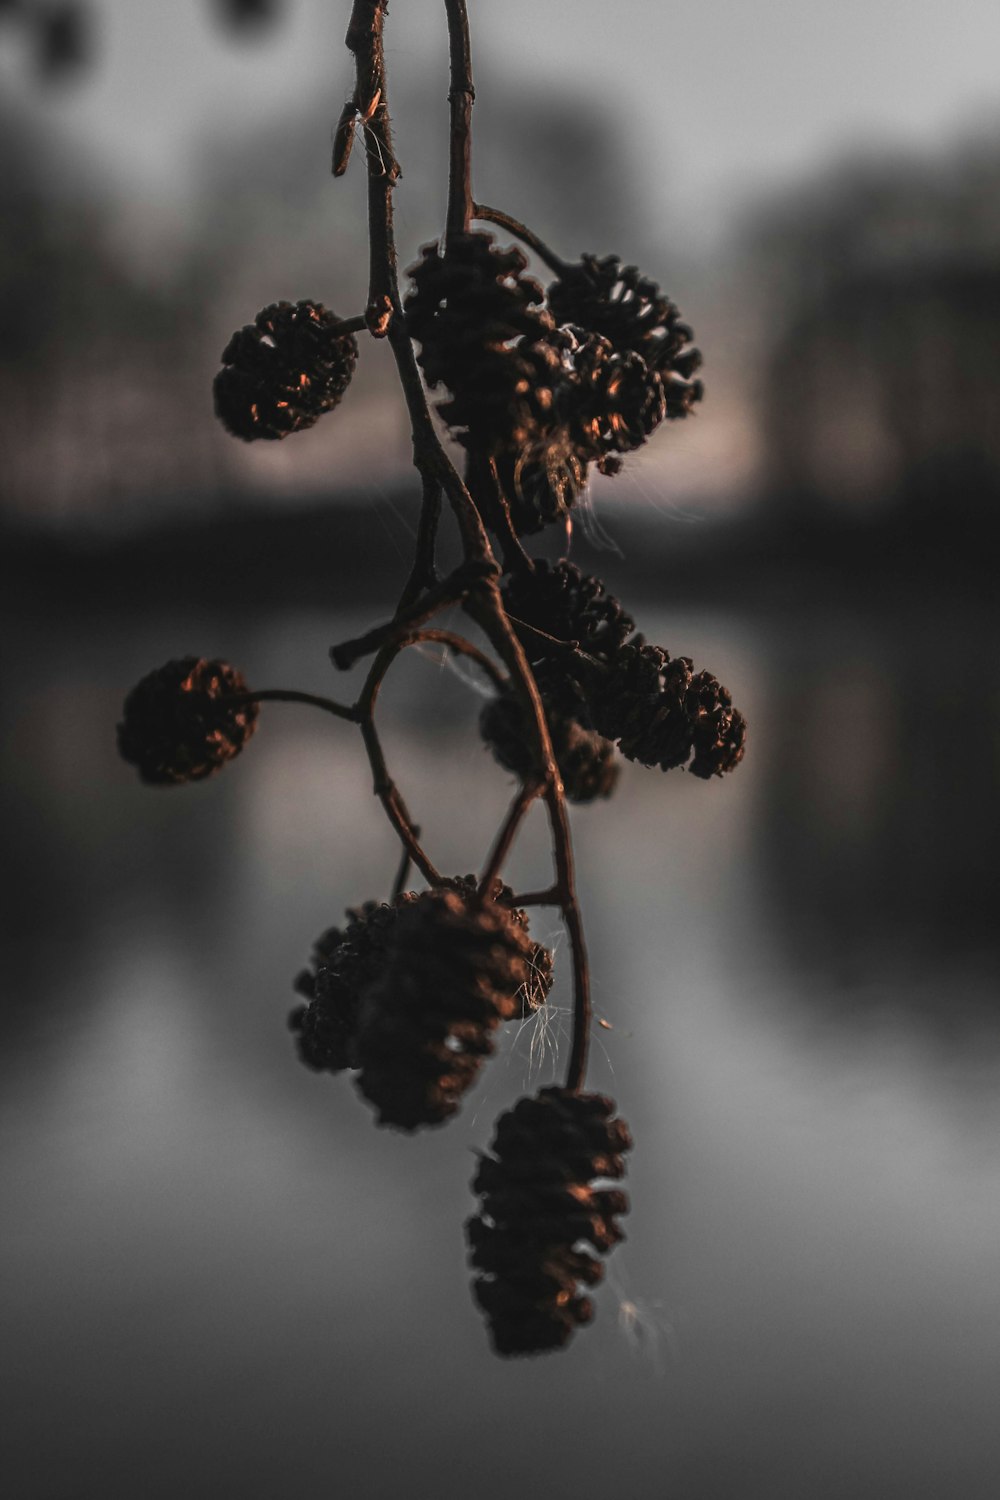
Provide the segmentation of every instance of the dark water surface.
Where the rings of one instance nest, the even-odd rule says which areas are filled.
[[[627,1243],[612,1257],[595,1324],[560,1355],[508,1364],[493,1358],[467,1288],[462,1231],[475,1157],[500,1110],[566,1065],[568,989],[563,975],[548,1019],[511,1033],[456,1123],[414,1140],[378,1130],[349,1081],[305,1073],[284,1030],[292,980],[315,936],[350,904],[386,892],[397,860],[394,840],[370,795],[355,731],[304,708],[269,704],[249,753],[212,783],[164,793],[141,788],[114,756],[113,729],[124,689],[162,659],[188,651],[228,656],[257,684],[336,691],[325,648],[377,616],[147,619],[79,633],[38,622],[4,631],[5,854],[2,1142],[5,1402],[2,1492],[16,1500],[438,1496],[738,1500],[991,1500],[1000,1490],[1000,1093],[996,915],[1000,734],[996,620],[956,607],[878,617],[860,606],[820,617],[687,613],[642,620],[648,635],[719,673],[751,720],[752,748],[736,775],[714,784],[627,767],[616,799],[573,816],[598,1010],[590,1084],[614,1094],[634,1133]],[[476,691],[429,660],[398,667],[384,702],[386,748],[439,867],[463,872],[479,865],[510,789],[475,737]],[[547,882],[546,838],[539,820],[510,867],[521,889]],[[564,947],[553,917],[539,912],[532,930]]]

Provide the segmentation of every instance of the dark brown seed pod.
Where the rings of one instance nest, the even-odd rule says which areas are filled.
[[[567,266],[548,290],[549,307],[558,324],[572,324],[607,339],[618,353],[632,351],[643,358],[651,374],[658,376],[662,384],[666,416],[674,419],[686,416],[703,397],[702,381],[693,378],[701,363],[701,354],[691,343],[692,333],[674,304],[651,279],[646,277],[634,266],[623,266],[618,256],[599,257],[585,253],[578,264]]]
[[[575,427],[581,448],[590,452],[595,459],[604,459],[604,473],[613,469],[606,461],[608,455],[627,453],[641,446],[667,414],[667,405],[662,381],[639,354],[628,350],[620,352],[605,338],[575,329],[580,341],[574,355],[574,368],[578,377],[575,408]]]
[[[609,1252],[624,1238],[616,1217],[628,1211],[627,1197],[618,1189],[597,1185],[603,1180],[620,1180],[625,1172],[623,1154],[632,1147],[630,1134],[611,1100],[599,1095],[570,1093],[560,1088],[545,1088],[534,1098],[524,1098],[498,1120],[491,1155],[483,1155],[472,1188],[482,1197],[479,1211],[466,1225],[471,1265],[476,1274],[472,1292],[487,1319],[494,1350],[504,1356],[539,1354],[565,1346],[577,1328],[591,1320],[594,1306],[582,1289],[596,1285],[605,1273],[600,1256]]]
[[[295,1007],[289,1015],[289,1028],[295,1035],[300,1060],[312,1070],[335,1073],[359,1066],[357,1054],[357,1029],[363,991],[382,977],[387,965],[399,911],[420,899],[417,892],[403,892],[390,903],[370,901],[347,911],[346,925],[328,929],[315,941],[309,967],[298,974],[293,987],[308,1003]],[[510,1019],[525,1019],[545,1003],[553,981],[553,962],[550,950],[532,940],[528,954],[527,972]],[[488,900],[500,902],[518,928],[527,934],[528,920],[525,910],[512,907],[513,891],[498,880]],[[471,874],[448,883],[467,900],[474,898],[478,881]]]
[[[493,1034],[501,1021],[515,1018],[521,1011],[521,993],[530,978],[534,944],[507,907],[447,887],[425,892],[398,912],[383,972],[362,994],[356,1041],[360,1091],[376,1108],[379,1122],[408,1131],[443,1122],[455,1113],[485,1060],[494,1050]]]
[[[564,560],[554,563],[543,560],[535,560],[533,570],[508,576],[502,586],[503,600],[530,662],[565,661],[565,654],[543,637],[550,636],[557,642],[576,642],[580,649],[600,661],[611,661],[634,630],[634,622],[600,579],[583,573],[576,565]]]
[[[546,1003],[554,978],[554,964],[552,952],[543,945],[532,940],[528,957],[528,977],[516,996],[516,1007],[510,1019],[524,1019],[530,1017]],[[514,891],[497,876],[485,899],[496,902],[508,910],[515,924],[527,934],[529,929],[528,915],[525,910],[514,906]],[[471,899],[478,889],[478,878],[470,874],[450,882],[465,897]]]
[[[420,260],[408,270],[412,285],[404,304],[408,332],[420,345],[419,363],[432,390],[442,384],[454,393],[464,388],[470,368],[475,367],[483,350],[501,351],[517,340],[535,341],[553,325],[541,308],[545,293],[538,282],[524,274],[528,260],[519,248],[500,249],[490,233],[473,231],[450,238],[446,249],[436,243],[423,247]]]
[[[214,386],[215,413],[230,433],[246,441],[258,439],[277,440],[312,426],[320,416],[338,406],[354,372],[359,348],[352,334],[337,333],[338,315],[315,302],[278,302],[263,309],[253,323],[234,333],[222,354],[223,367],[215,377]]]
[[[309,968],[298,974],[293,988],[309,1002],[294,1009],[289,1016],[289,1026],[295,1035],[301,1061],[315,1071],[339,1072],[356,1066],[355,1043],[361,992],[382,974],[399,909],[417,899],[416,892],[403,892],[391,904],[368,900],[361,907],[348,909],[346,926],[329,928],[315,942]]]
[[[456,437],[479,458],[496,459],[517,530],[524,510],[524,530],[537,530],[572,504],[583,477],[571,486],[556,477],[569,475],[572,446],[567,427],[574,379],[571,358],[573,340],[556,329],[543,303],[542,286],[525,274],[526,258],[519,248],[497,248],[491,234],[476,231],[453,237],[444,248],[428,245],[411,271],[412,287],[404,303],[408,330],[420,346],[419,361],[431,390],[443,385],[450,395],[437,408]]]
[[[604,681],[590,690],[588,701],[596,729],[617,743],[625,757],[665,770],[687,764],[693,774],[703,779],[735,769],[745,754],[746,721],[733,706],[731,696],[710,672],[694,672],[690,658],[672,658],[664,649],[646,644],[639,635],[620,648]]]
[[[577,667],[564,645],[574,641],[580,651],[602,663],[611,661],[634,630],[634,621],[598,578],[582,573],[577,566],[565,560],[553,564],[537,559],[532,570],[512,574],[502,582],[502,600],[534,671],[549,710],[577,719],[586,728],[592,728],[585,689],[572,676]]]
[[[572,717],[550,710],[547,716],[554,755],[567,798],[574,803],[582,804],[609,797],[617,784],[619,769],[615,762],[615,748],[611,742],[585,727]],[[511,691],[506,691],[484,705],[480,718],[480,732],[499,764],[524,780],[539,769],[532,736],[519,700]]]
[[[187,657],[170,661],[141,680],[125,698],[122,721],[117,728],[118,751],[125,760],[137,767],[143,782],[156,785],[177,785],[206,778],[238,754],[254,731],[259,713],[257,703],[231,700],[249,689],[240,671],[222,661]]]

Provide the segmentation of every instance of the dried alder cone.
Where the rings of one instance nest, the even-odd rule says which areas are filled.
[[[567,800],[580,805],[611,796],[618,779],[619,769],[615,762],[614,744],[595,732],[587,729],[576,719],[549,709],[547,717],[554,755]],[[540,772],[533,730],[518,699],[509,689],[488,702],[480,714],[480,733],[499,763],[525,782]]]
[[[498,1120],[491,1155],[483,1155],[472,1186],[482,1199],[478,1214],[466,1223],[471,1265],[478,1275],[473,1285],[474,1296],[487,1317],[494,1349],[501,1355],[529,1355],[565,1346],[577,1327],[592,1320],[593,1304],[580,1288],[592,1287],[604,1277],[601,1257],[624,1238],[616,1217],[628,1211],[625,1193],[596,1183],[625,1176],[623,1154],[631,1148],[631,1136],[623,1120],[614,1117],[615,1103],[603,1096],[546,1087],[533,1099],[525,1098]]]
[[[310,967],[298,975],[294,988],[308,1002],[293,1009],[288,1019],[302,1062],[313,1070],[334,1073],[361,1066],[358,1050],[358,1027],[366,990],[383,979],[393,958],[398,916],[421,898],[417,892],[403,892],[388,903],[369,901],[347,912],[346,926],[330,928],[315,941]],[[526,977],[514,996],[513,1010],[501,1019],[522,1019],[544,1005],[553,981],[552,954],[539,943],[529,943]],[[511,905],[512,891],[497,880],[491,899],[503,908],[502,927],[508,919],[526,936],[528,928],[527,913]],[[475,877],[469,876],[450,881],[449,888],[469,905],[477,904]]]
[[[214,379],[215,412],[229,432],[245,441],[264,439],[277,440],[312,426],[320,416],[338,406],[354,372],[359,347],[352,334],[337,334],[338,316],[317,302],[275,302],[257,314],[255,321],[234,333],[222,354],[223,367]]]
[[[586,253],[578,264],[564,267],[558,279],[548,288],[548,302],[558,323],[574,324],[606,340],[620,354],[635,353],[642,358],[650,374],[661,382],[667,418],[685,417],[704,394],[702,382],[692,378],[703,362],[700,351],[692,345],[692,332],[673,303],[650,278],[645,277],[635,266],[622,266],[620,259],[613,255],[601,258]]]
[[[690,658],[672,658],[664,649],[646,644],[640,635],[619,650],[604,681],[592,693],[590,700],[595,728],[617,742],[625,757],[665,770],[684,765],[693,775],[705,779],[733,770],[743,758],[746,741],[746,720],[733,706],[731,696],[710,672],[694,672]]]
[[[534,944],[508,908],[446,887],[428,890],[398,912],[382,975],[363,992],[357,1026],[358,1089],[376,1108],[379,1122],[409,1131],[441,1123],[454,1114],[494,1047],[493,1034],[501,1021],[513,1019],[521,1011],[521,992],[530,980]]]
[[[117,734],[118,749],[124,760],[137,767],[143,782],[156,785],[177,785],[206,778],[238,754],[255,730],[259,711],[255,702],[231,702],[233,696],[249,691],[241,672],[222,661],[187,657],[171,661],[142,679],[127,695]]]
[[[503,600],[533,668],[552,731],[557,761],[571,799],[582,801],[609,794],[614,781],[591,791],[597,781],[596,762],[613,773],[610,746],[614,741],[628,759],[665,770],[683,766],[703,780],[734,770],[745,754],[747,725],[726,688],[708,671],[695,672],[690,658],[673,656],[634,633],[634,622],[601,582],[564,560],[553,565],[542,561],[504,581]],[[480,731],[500,762],[525,778],[534,765],[529,742],[522,734],[515,704],[507,709],[500,698],[483,711]],[[591,766],[577,770],[586,744],[591,749]],[[585,795],[575,795],[575,774],[580,776]]]
[[[338,1072],[357,1066],[355,1047],[358,1015],[363,990],[383,973],[399,908],[417,899],[415,892],[403,892],[390,903],[367,901],[359,908],[348,909],[346,926],[329,928],[315,941],[310,967],[296,977],[294,989],[308,1001],[289,1014],[289,1027],[295,1033],[300,1060],[314,1071]]]

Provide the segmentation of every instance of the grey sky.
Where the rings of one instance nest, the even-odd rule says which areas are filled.
[[[625,123],[637,160],[648,161],[652,220],[682,219],[695,236],[711,230],[760,187],[800,176],[814,164],[844,151],[893,142],[931,149],[980,124],[1000,128],[1000,6],[993,0],[847,0],[825,7],[808,0],[699,0],[696,5],[640,0],[469,0],[478,54],[510,72],[559,77],[564,85],[612,98]],[[286,24],[258,41],[226,46],[213,23],[210,0],[182,0],[165,7],[148,0],[94,0],[101,33],[101,63],[95,75],[63,98],[28,104],[61,121],[77,139],[100,150],[144,197],[182,187],[207,132],[234,132],[322,86],[329,89],[331,118],[349,83],[349,61],[342,45],[350,0],[289,0]],[[444,50],[445,34],[441,0],[394,0],[388,34],[391,71],[420,70],[435,87],[428,65]],[[13,41],[5,38],[0,57],[0,81],[28,100]]]

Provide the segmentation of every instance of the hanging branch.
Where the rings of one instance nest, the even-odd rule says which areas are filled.
[[[499,572],[479,511],[442,447],[434,428],[401,311],[393,230],[392,191],[399,174],[393,153],[389,121],[383,35],[385,0],[356,0],[346,44],[355,57],[357,72],[356,99],[374,101],[369,107],[369,127],[378,150],[368,150],[370,269],[369,313],[384,306],[391,310],[386,327],[411,419],[415,465],[424,476],[439,481],[457,517],[466,564],[483,564],[484,576],[467,590],[462,606],[485,633],[510,674],[512,686],[523,703],[536,747],[551,829],[559,889],[573,953],[574,997],[574,1045],[569,1074],[579,1089],[582,1077],[577,1056],[586,1056],[586,1039],[579,1041],[576,1033],[589,1030],[590,1014],[582,924],[574,893],[572,847],[563,794],[540,694],[521,645],[507,617],[496,582]],[[470,153],[473,90],[467,13],[464,0],[446,0],[451,58],[452,141],[449,184],[449,232],[466,228],[472,214]],[[399,804],[383,796],[383,803],[402,837],[409,825],[399,812]],[[334,660],[342,666],[362,653],[357,642],[339,649]],[[415,863],[427,874],[415,852],[419,847],[410,830]],[[392,639],[392,627],[382,627]]]
[[[492,1050],[500,1022],[527,1018],[545,1002],[552,980],[552,955],[529,935],[526,907],[558,907],[568,936],[573,994],[573,1035],[565,1082],[520,1101],[503,1120],[476,1176],[481,1211],[467,1225],[477,1295],[499,1354],[537,1353],[562,1346],[592,1312],[585,1292],[602,1274],[585,1243],[601,1254],[617,1243],[624,1196],[606,1182],[621,1177],[630,1134],[608,1098],[584,1091],[591,1020],[590,981],[567,806],[608,796],[617,778],[616,754],[664,770],[683,765],[703,780],[731,771],[743,757],[747,725],[716,678],[647,641],[601,582],[567,562],[532,558],[522,540],[547,526],[567,528],[592,468],[612,476],[662,421],[684,417],[701,398],[700,356],[676,307],[654,282],[613,255],[585,254],[569,265],[518,219],[472,199],[472,118],[475,99],[467,0],[444,0],[449,38],[449,167],[444,236],[421,253],[404,309],[398,279],[392,199],[401,174],[392,139],[384,44],[386,0],[354,0],[346,39],[356,74],[333,139],[333,174],[343,175],[356,140],[363,141],[367,180],[368,288],[364,313],[343,319],[319,302],[272,302],[228,340],[214,384],[216,415],[235,437],[276,441],[308,429],[338,406],[354,374],[360,332],[389,341],[405,402],[422,496],[414,559],[391,618],[330,650],[338,670],[371,658],[355,704],[285,688],[252,691],[240,671],[219,659],[178,657],[140,681],[125,700],[118,749],[145,781],[163,786],[203,780],[240,754],[254,733],[263,701],[301,703],[358,726],[378,799],[402,849],[390,903],[366,901],[321,935],[295,988],[308,1000],[289,1019],[302,1060],[315,1071],[351,1071],[381,1123],[409,1131],[449,1119]],[[396,658],[409,647],[430,645],[470,662],[490,685],[479,728],[495,759],[520,781],[477,877],[444,875],[430,857],[387,762],[375,719],[380,690]],[[552,882],[509,900],[502,871],[536,801],[544,804],[552,848]],[[462,560],[442,579],[435,549],[445,499],[457,527]],[[471,226],[476,219],[506,229],[556,274],[546,291],[528,274],[525,252]],[[445,448],[430,409],[426,387],[448,391],[437,413],[467,454],[464,481]],[[482,634],[486,649],[435,619],[456,605]],[[404,890],[415,868],[429,889]]]

